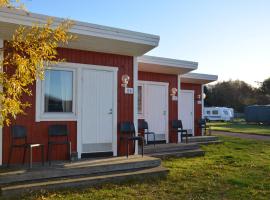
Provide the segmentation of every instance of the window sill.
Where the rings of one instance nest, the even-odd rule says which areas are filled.
[[[40,115],[42,116],[37,116],[36,118],[36,122],[45,121],[77,121],[77,117],[76,114],[67,114],[53,113],[47,114],[47,113],[45,114]]]

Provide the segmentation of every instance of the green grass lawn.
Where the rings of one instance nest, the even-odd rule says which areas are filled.
[[[222,137],[224,144],[206,146],[202,148],[207,152],[205,157],[182,159],[171,159],[163,161],[163,165],[170,170],[169,176],[165,179],[152,179],[145,182],[134,181],[119,185],[112,184],[108,184],[101,187],[77,190],[64,191],[56,193],[46,193],[33,196],[28,196],[23,199],[47,199],[54,200],[63,199],[67,200],[74,199],[78,200],[85,199],[103,200],[108,199],[164,199],[168,200],[173,199],[194,199],[203,200],[207,199],[211,200],[218,199],[263,199],[270,200],[270,142],[250,140],[228,137]]]
[[[234,122],[212,122],[208,124],[211,125],[211,129],[213,130],[222,131],[234,132],[243,133],[253,134],[264,135],[270,135],[270,126],[265,125],[251,124],[247,124],[246,122],[242,121],[238,121]]]

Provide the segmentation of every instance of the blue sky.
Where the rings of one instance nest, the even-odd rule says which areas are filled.
[[[244,80],[254,85],[256,81],[262,81],[270,76],[270,0],[135,0],[53,0],[27,0],[26,5],[29,11],[55,16],[66,17],[76,20],[116,27],[160,35],[161,39],[159,47],[148,53],[150,55],[195,61],[199,62],[199,67],[198,72],[215,74],[219,75],[219,80],[237,79]]]

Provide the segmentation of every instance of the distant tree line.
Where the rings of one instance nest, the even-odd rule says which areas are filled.
[[[204,92],[206,95],[205,106],[213,106],[230,107],[234,108],[238,112],[244,112],[244,108],[249,105],[255,105],[253,104],[261,105],[265,105],[270,104],[270,77],[262,82],[258,88],[252,86],[243,81],[237,80],[232,80],[220,82],[214,85],[211,85],[204,87]]]

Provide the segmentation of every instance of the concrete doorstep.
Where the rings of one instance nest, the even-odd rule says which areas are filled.
[[[162,167],[160,159],[147,156],[142,157],[138,155],[139,156],[132,156],[128,159],[124,157],[120,157],[103,159],[74,162],[75,163],[65,163],[62,165],[57,165],[50,168],[45,168],[29,170],[22,170],[0,173],[0,185],[2,197],[18,196],[22,194],[34,191],[47,190],[67,189],[77,187],[84,187],[102,184],[103,183],[118,183],[132,179],[138,179],[142,180],[146,178],[157,177],[164,177],[168,174],[168,170]]]
[[[39,182],[31,183],[23,183],[12,185],[3,186],[1,189],[1,195],[4,197],[18,196],[27,193],[43,190],[53,191],[59,189],[80,188],[85,187],[94,186],[106,183],[120,183],[124,181],[133,180],[144,180],[147,178],[166,177],[169,171],[165,168],[160,166],[158,167],[144,169],[136,171],[120,172],[109,174],[111,173],[101,175],[91,176],[77,177],[55,180],[43,180]]]
[[[200,145],[196,143],[189,143],[187,144],[183,143],[179,143],[175,144],[169,143],[171,144],[157,144],[156,146],[152,145],[146,146],[144,153],[146,154],[153,157],[164,159],[172,157],[182,158],[181,157],[185,158],[190,157],[202,156],[204,155],[204,151],[200,149]]]
[[[195,149],[197,150],[191,150],[179,151],[169,152],[165,152],[155,153],[151,154],[151,156],[162,159],[173,158],[173,157],[180,158],[188,158],[195,157],[204,156],[205,152],[204,151],[200,149]]]

